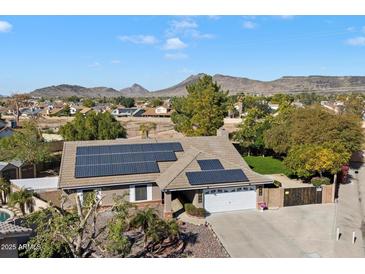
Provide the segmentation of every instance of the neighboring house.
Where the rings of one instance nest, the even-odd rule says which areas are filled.
[[[48,202],[50,202],[54,205],[59,206],[61,201],[61,193],[58,188],[58,183],[59,179],[58,175],[53,177],[32,178],[26,179],[14,179],[10,180],[11,186],[11,191],[14,192],[18,191],[21,189],[26,189],[34,191],[35,195],[34,196],[34,211],[44,208],[49,207]]]
[[[42,110],[38,108],[25,108],[27,109],[22,109],[21,112],[20,111],[22,117],[33,118],[39,116],[41,114]]]
[[[304,104],[300,102],[296,101],[294,101],[294,103],[293,101],[291,105],[298,108],[303,108],[304,106]]]
[[[279,109],[279,104],[277,104],[269,103],[268,106],[269,106],[271,110],[276,111]]]
[[[91,191],[97,191],[97,195],[103,197],[102,206],[109,206],[113,205],[113,196],[126,194],[130,202],[144,205],[153,204],[163,205],[164,217],[171,217],[173,213],[171,206],[172,200],[178,199],[184,202],[190,202],[199,207],[204,207],[209,213],[258,208],[259,202],[263,200],[261,188],[268,184],[272,184],[272,179],[252,171],[226,136],[211,136],[209,137],[187,137],[169,140],[149,139],[134,140],[130,139],[122,139],[114,140],[65,142],[60,170],[59,187],[70,199],[65,205],[69,207],[74,206],[75,197],[77,194],[82,202],[84,193]]]
[[[342,113],[345,107],[343,102],[339,101],[332,102],[328,101],[321,101],[321,103],[320,103],[323,107],[336,113],[337,114]]]
[[[117,117],[141,117],[144,112],[144,110],[140,108],[117,108],[112,111],[112,115],[116,116]]]
[[[143,114],[143,117],[170,117],[172,112],[171,109],[168,108],[164,106],[158,106],[160,107],[152,108],[146,108],[146,110]]]
[[[30,236],[33,231],[29,228],[22,227],[8,222],[0,222],[0,258],[18,258],[18,249],[19,245],[26,243]],[[14,246],[17,248],[12,248]]]
[[[53,107],[51,108],[46,108],[42,111],[42,115],[45,116],[54,116],[58,114],[59,112],[63,110],[63,106],[62,108]]]
[[[70,109],[70,115],[75,115],[80,109],[80,108],[75,106],[71,106]]]
[[[84,115],[85,115],[91,111],[93,110],[90,108],[84,107],[86,108],[82,108],[79,112]]]
[[[14,133],[12,128],[8,126],[8,123],[4,120],[0,119],[0,139],[3,138],[12,136],[13,134]]]

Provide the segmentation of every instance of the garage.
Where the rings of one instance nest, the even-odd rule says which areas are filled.
[[[249,186],[247,187],[238,187],[230,188],[214,189],[204,190],[204,207],[209,213],[232,211],[237,210],[252,209],[256,209],[256,190],[254,186]]]

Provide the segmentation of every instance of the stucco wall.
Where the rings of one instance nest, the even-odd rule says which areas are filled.
[[[129,199],[129,184],[124,186],[109,187],[101,188],[101,194],[103,198],[102,202],[102,206],[112,206],[113,204],[113,198],[116,196],[121,196],[125,195],[125,199]],[[151,202],[157,202],[155,201],[161,202],[161,192],[159,188],[156,184],[152,183],[152,198]],[[69,208],[74,206],[75,204],[75,198],[76,192],[71,192],[73,193],[68,194],[68,199],[66,203],[65,204],[65,208]],[[146,201],[143,201],[139,203],[146,203]]]
[[[323,185],[322,188],[322,203],[333,203],[333,191],[334,185],[332,184],[330,185]]]

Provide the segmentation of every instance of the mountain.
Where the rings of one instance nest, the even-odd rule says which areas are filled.
[[[120,96],[120,92],[112,88],[104,87],[100,87],[88,88],[76,85],[72,85],[62,84],[63,85],[51,86],[34,90],[30,93],[32,96],[43,97],[68,97],[72,96],[85,97],[115,97]]]
[[[285,76],[272,81],[260,81],[242,77],[236,77],[217,74],[212,77],[224,90],[229,90],[230,94],[245,93],[261,94],[290,93],[308,92],[327,93],[362,92],[365,92],[365,76]],[[112,88],[102,87],[89,88],[73,85],[65,85],[51,86],[35,90],[30,94],[34,96],[53,97],[68,97],[74,95],[81,97],[115,97],[119,96],[134,97],[182,96],[187,94],[186,86],[195,82],[205,74],[201,73],[200,74],[192,75],[183,81],[173,86],[164,89],[151,92],[138,84],[134,84],[130,87],[122,89],[119,91]]]
[[[150,92],[146,89],[138,84],[134,84],[130,87],[126,88],[120,90],[120,95],[127,97],[142,97],[149,96],[149,94]]]
[[[266,94],[283,93],[316,92],[338,93],[345,92],[365,92],[365,76],[285,76],[272,81],[262,81],[241,77],[235,77],[217,74],[212,77],[224,90],[229,90],[229,94],[236,94],[241,92],[250,93]],[[182,96],[187,94],[185,86],[194,82],[204,74],[199,74],[197,75],[192,75],[180,83],[169,88],[152,92],[156,96]]]

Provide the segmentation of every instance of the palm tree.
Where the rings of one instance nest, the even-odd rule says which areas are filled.
[[[1,204],[6,204],[8,195],[9,195],[10,191],[10,184],[6,179],[2,178],[0,178],[0,200]]]
[[[142,134],[142,137],[145,138],[149,138],[149,132],[152,130],[156,130],[157,125],[155,124],[157,123],[149,122],[148,123],[144,123],[140,125],[140,128],[139,128]]]
[[[147,208],[149,209],[139,211],[133,219],[132,218],[131,225],[134,227],[139,228],[143,231],[144,239],[144,247],[146,247],[147,246],[148,238],[155,233],[154,229],[159,218],[156,212],[153,208]]]
[[[32,190],[22,188],[19,191],[11,193],[9,197],[9,205],[12,206],[18,205],[24,217],[27,208],[31,213],[33,210],[34,205],[33,192]]]

